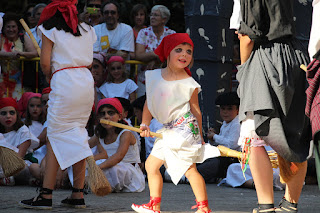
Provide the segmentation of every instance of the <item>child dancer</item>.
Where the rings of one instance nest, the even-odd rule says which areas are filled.
[[[167,67],[163,69],[159,69],[146,72],[146,83],[147,99],[144,106],[142,122],[140,126],[142,137],[150,137],[149,125],[152,117],[156,118],[159,122],[164,124],[164,130],[171,132],[173,136],[179,135],[182,139],[181,141],[171,140],[169,136],[166,140],[157,139],[151,152],[146,162],[146,168],[150,192],[150,203],[141,205],[132,204],[132,208],[137,212],[152,212],[159,213],[161,201],[163,182],[159,169],[164,164],[174,183],[177,184],[184,173],[189,180],[197,201],[198,213],[203,212],[211,212],[209,207],[205,183],[203,178],[198,172],[196,168],[196,164],[200,155],[203,150],[202,145],[204,142],[202,135],[202,121],[200,109],[198,103],[198,94],[200,91],[200,85],[191,77],[191,73],[188,67],[192,61],[193,47],[193,42],[186,33],[177,33],[165,37],[155,51],[163,63],[167,59]]]
[[[0,98],[0,133],[3,134],[8,146],[7,147],[17,152],[20,157],[24,158],[27,153],[31,153],[32,149],[38,146],[38,142],[36,139],[32,138],[29,129],[25,126],[21,120],[17,110],[18,108],[17,102],[12,98]],[[7,185],[14,185],[14,179],[15,178],[11,177],[5,181]],[[32,163],[26,160],[27,166]],[[23,173],[21,171],[18,175]],[[25,169],[29,170],[27,167]],[[20,177],[23,178],[25,177]]]
[[[239,30],[241,64],[238,68],[237,78],[239,82],[238,92],[240,99],[239,119],[242,123],[239,142],[244,143],[244,149],[250,153],[249,162],[258,198],[259,208],[253,210],[254,213],[261,212],[271,213],[276,212],[297,212],[297,205],[305,178],[307,166],[306,158],[308,155],[310,138],[305,132],[307,121],[304,114],[305,104],[305,73],[299,68],[300,64],[308,64],[308,56],[304,53],[300,43],[294,37],[293,0],[258,1],[242,0],[241,5],[242,20]],[[264,147],[269,144],[278,154],[280,174],[286,184],[285,195],[279,205],[279,209],[274,209],[273,184],[273,172],[269,157]]]
[[[136,98],[136,91],[138,87],[137,86],[131,79],[128,79],[126,74],[125,67],[125,63],[124,59],[120,56],[113,56],[107,61],[108,69],[107,82],[102,85],[99,89],[105,98],[122,97],[130,100],[131,104]]]
[[[51,79],[50,84],[51,90],[48,103],[47,118],[48,125],[47,130],[47,135],[48,139],[47,148],[46,165],[43,185],[38,196],[28,200],[21,201],[20,205],[26,208],[43,209],[52,209],[52,193],[56,180],[57,171],[59,166],[63,170],[72,165],[76,177],[74,180],[72,192],[71,196],[62,201],[62,204],[77,208],[86,208],[83,196],[83,191],[85,175],[85,158],[93,154],[88,144],[88,134],[85,128],[94,102],[94,81],[91,73],[88,68],[92,64],[93,56],[93,44],[96,40],[96,36],[92,27],[84,23],[78,23],[76,4],[78,0],[54,0],[44,9],[39,21],[40,26],[38,27],[42,34],[41,66],[48,79]]]

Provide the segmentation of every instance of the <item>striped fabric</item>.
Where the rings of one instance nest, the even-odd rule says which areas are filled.
[[[316,59],[315,59],[308,65],[307,69],[307,73],[306,73],[309,86],[307,90],[306,89],[307,101],[305,111],[306,115],[311,118],[310,119],[312,127],[312,132],[313,138],[320,129],[320,77],[320,61]]]

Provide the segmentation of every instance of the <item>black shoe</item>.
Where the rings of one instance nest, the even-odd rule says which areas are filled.
[[[78,208],[78,209],[82,208],[86,208],[85,202],[83,198],[81,199],[77,199],[67,198],[61,201],[61,203],[62,205],[74,208]]]
[[[43,188],[40,190],[40,194],[36,197],[31,199],[19,201],[19,205],[25,208],[34,209],[51,210],[52,208],[52,199],[47,199],[42,197],[43,194],[52,194],[52,190],[51,189]]]
[[[82,208],[86,208],[85,202],[83,198],[79,199],[73,199],[68,197],[68,198],[65,199],[61,201],[61,203],[62,205],[74,208],[78,208],[78,209]],[[75,193],[82,192],[83,194],[84,190],[85,189],[82,189],[72,188],[72,192]]]

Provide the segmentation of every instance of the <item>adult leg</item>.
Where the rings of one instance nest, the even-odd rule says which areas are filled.
[[[208,199],[207,194],[205,182],[203,178],[197,170],[196,166],[194,163],[187,171],[185,174],[185,175],[188,179],[193,191],[197,201],[198,207],[198,211],[196,212],[210,212],[210,209],[208,205],[207,204],[205,205],[200,206],[199,203],[207,202]]]
[[[73,188],[78,189],[82,189],[84,188],[85,176],[85,171],[86,163],[85,159],[82,160],[73,165],[73,171],[74,177],[73,184]],[[74,199],[82,199],[83,197],[83,192],[73,192],[71,198]]]
[[[250,156],[249,163],[253,178],[255,185],[257,195],[258,199],[258,203],[260,204],[260,207],[270,205],[267,209],[273,209],[274,198],[273,197],[273,172],[271,163],[268,155],[264,147],[262,146],[258,146],[260,147],[251,147],[251,151]]]

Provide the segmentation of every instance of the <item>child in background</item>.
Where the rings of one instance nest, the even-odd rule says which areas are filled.
[[[89,141],[90,147],[98,146],[97,148],[99,151],[99,146],[103,148],[102,152],[96,153],[94,155],[96,162],[103,171],[109,181],[113,191],[116,192],[140,192],[144,190],[145,186],[145,178],[139,166],[140,158],[137,140],[130,130],[125,130],[109,125],[99,123],[96,127],[95,134]],[[126,122],[122,119],[123,108],[119,100],[115,98],[108,98],[100,100],[96,110],[99,121],[101,118],[115,122],[124,123]]]
[[[147,97],[143,112],[142,122],[139,128],[144,131],[140,134],[143,137],[150,137],[150,131],[149,127],[152,117],[156,118],[159,122],[164,124],[163,131],[168,133],[167,137],[163,139],[157,139],[149,156],[146,162],[146,168],[150,192],[150,202],[146,204],[140,205],[132,204],[132,208],[137,212],[150,212],[159,213],[161,201],[163,181],[159,168],[164,164],[174,183],[177,184],[181,177],[185,174],[189,181],[196,198],[198,213],[202,212],[207,213],[211,212],[208,203],[205,181],[196,169],[196,162],[202,162],[201,155],[204,150],[202,145],[204,142],[202,135],[202,119],[198,101],[198,94],[200,91],[200,85],[191,77],[191,73],[188,67],[192,61],[193,49],[193,43],[187,33],[176,33],[163,38],[162,42],[154,52],[157,54],[162,62],[167,61],[167,67],[163,69],[159,69],[146,72],[146,85]],[[179,140],[174,140],[176,139],[179,135]]]
[[[223,120],[223,124],[220,129],[220,133],[218,135],[213,128],[209,128],[208,132],[207,137],[212,143],[212,145],[222,145],[231,149],[235,150],[239,150],[240,146],[238,145],[238,141],[240,134],[240,123],[238,117],[239,108],[240,100],[236,92],[228,92],[230,93],[225,93],[218,96],[215,102],[215,104],[220,106],[220,115]]]
[[[45,120],[45,115],[42,109],[41,96],[41,94],[37,93],[31,93],[28,98],[27,105],[26,116],[24,121],[25,125],[29,128],[31,132],[34,136],[38,137],[42,131],[43,128],[42,127]]]
[[[99,89],[102,94],[105,98],[122,97],[130,100],[131,104],[136,98],[136,91],[138,87],[137,86],[134,82],[133,80],[127,78],[127,75],[125,69],[125,63],[124,59],[120,56],[111,56],[107,63],[108,67],[108,69],[107,82],[102,85]]]
[[[0,132],[4,137],[7,143],[8,147],[17,152],[20,157],[24,158],[27,153],[31,153],[33,148],[38,147],[38,142],[36,138],[32,137],[28,127],[25,126],[21,120],[20,116],[17,111],[18,107],[17,102],[12,98],[0,98]],[[16,175],[14,176],[18,178],[23,180],[21,181],[28,181],[29,177],[29,171],[28,167],[25,167],[26,168]],[[2,184],[11,185],[15,184],[15,177],[10,177],[6,179],[4,178],[1,179]],[[32,163],[26,160],[26,165],[28,166]]]
[[[93,61],[92,66],[90,69],[91,72],[94,79],[95,85],[95,105],[102,99],[102,95],[99,89],[99,87],[105,83],[107,75],[105,56],[105,53],[101,52],[97,53],[94,53],[93,56]]]

